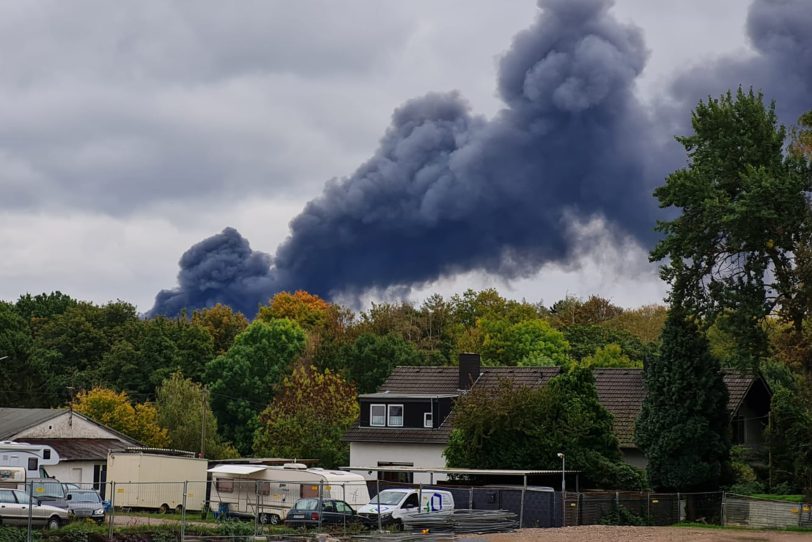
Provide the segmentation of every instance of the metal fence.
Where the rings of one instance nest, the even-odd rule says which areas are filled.
[[[725,515],[725,525],[758,528],[779,528],[783,529],[793,527],[812,528],[812,504],[807,503],[775,501],[728,493],[725,497],[724,511]]]
[[[156,528],[173,531],[179,540],[194,539],[198,540],[231,538],[236,541],[256,536],[286,535],[279,525],[300,498],[335,499],[347,502],[356,511],[380,491],[393,488],[414,488],[419,493],[446,490],[452,493],[456,510],[505,510],[515,513],[519,527],[552,527],[603,524],[623,524],[662,526],[685,522],[691,522],[760,528],[812,527],[812,504],[780,502],[720,492],[694,493],[672,493],[605,491],[559,492],[546,487],[503,485],[475,486],[464,482],[444,481],[431,484],[410,484],[376,480],[361,482],[333,482],[306,480],[280,481],[219,478],[212,481],[159,482],[145,483],[66,484],[65,490],[92,489],[104,496],[103,528],[110,539],[125,539],[133,529]],[[319,509],[318,520],[314,525],[344,536],[356,533],[362,528],[350,520],[328,526],[321,524],[324,510]],[[27,486],[31,496],[45,504],[55,504],[51,484],[41,487]],[[95,519],[91,513],[83,513],[87,519]],[[83,519],[78,512],[72,519]],[[378,525],[366,525],[374,530]]]
[[[566,492],[564,499],[564,525],[569,526],[603,524],[622,524],[664,526],[686,521],[711,524],[722,524],[723,514],[723,492],[693,493],[664,493],[612,491],[591,491],[578,493]]]

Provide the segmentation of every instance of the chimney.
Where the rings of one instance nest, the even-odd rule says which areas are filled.
[[[458,389],[463,390],[467,390],[471,388],[479,376],[480,374],[480,355],[475,353],[459,353],[459,378]]]

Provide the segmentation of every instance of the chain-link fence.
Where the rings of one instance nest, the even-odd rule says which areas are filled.
[[[799,502],[786,502],[763,499],[729,493],[725,497],[724,513],[725,525],[759,528],[789,528],[793,527],[812,528],[812,504]]]
[[[565,510],[564,525],[568,526],[602,524],[623,524],[664,526],[686,521],[721,525],[723,516],[723,492],[691,493],[664,493],[613,491],[592,491],[578,493],[567,492],[564,498],[564,506]]]
[[[667,493],[612,491],[559,492],[547,487],[507,485],[474,486],[464,482],[444,481],[431,484],[410,484],[376,480],[335,481],[331,480],[257,480],[245,478],[220,477],[209,481],[73,484],[60,484],[55,481],[28,483],[23,493],[33,506],[17,519],[2,517],[4,525],[46,527],[55,507],[68,510],[67,514],[58,516],[60,523],[81,522],[111,540],[127,540],[133,533],[154,530],[179,540],[245,539],[257,536],[295,536],[307,528],[316,528],[347,536],[369,529],[395,530],[400,527],[395,510],[409,513],[444,510],[505,510],[515,514],[517,527],[552,527],[603,524],[624,524],[661,526],[690,522],[761,528],[812,527],[812,504],[781,502],[719,492],[695,493]],[[375,499],[381,493],[380,503]]]

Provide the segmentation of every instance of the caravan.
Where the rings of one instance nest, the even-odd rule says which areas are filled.
[[[354,507],[369,503],[369,494],[365,479],[359,474],[342,471],[311,468],[299,463],[289,463],[282,466],[271,466],[259,464],[222,464],[208,470],[212,477],[213,485],[210,497],[210,507],[223,516],[250,519],[256,518],[261,523],[278,524],[300,498],[317,498],[320,494],[325,499],[339,499]]]
[[[37,478],[45,478],[50,477],[44,467],[58,464],[60,459],[58,454],[52,447],[38,444],[30,444],[22,442],[2,441],[0,444],[0,468],[17,468],[24,469],[26,479]]]

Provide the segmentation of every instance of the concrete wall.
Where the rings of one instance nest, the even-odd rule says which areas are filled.
[[[119,436],[110,432],[78,415],[67,412],[50,420],[38,425],[25,430],[14,436],[14,440],[22,441],[26,438],[119,438]]]
[[[444,445],[360,443],[354,442],[350,444],[350,466],[357,467],[377,466],[382,462],[408,463],[415,467],[427,467],[444,468],[446,463],[441,453],[446,449]],[[414,473],[414,483],[430,483],[430,475],[427,473]],[[374,471],[370,474],[366,471],[360,472],[365,478],[373,480],[377,477]],[[434,475],[434,481],[444,480],[448,477],[441,475]]]

